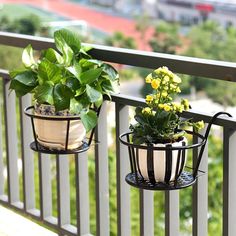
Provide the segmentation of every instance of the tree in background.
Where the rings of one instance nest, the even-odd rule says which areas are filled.
[[[126,36],[121,32],[115,32],[114,34],[110,36],[105,39],[105,44],[111,46],[123,48],[135,49],[136,48],[136,44],[133,38],[131,37]]]
[[[44,34],[43,36],[48,36],[46,32],[48,30],[44,28],[46,27],[41,27],[41,22],[39,17],[35,15],[32,14],[18,19],[11,20],[8,16],[4,16],[0,18],[0,31],[4,31],[23,34],[34,35],[40,35],[41,33],[41,29]],[[21,59],[22,49],[12,47],[4,46],[0,46],[0,55],[1,59],[0,64],[0,68],[2,68],[10,70],[19,67],[21,63],[20,64]]]
[[[23,34],[34,35],[37,33],[39,33],[41,29],[41,25],[40,18],[37,16],[32,14],[18,19],[12,20],[10,20],[7,16],[3,16],[0,20],[0,29],[1,31],[5,31]]]
[[[155,28],[155,30],[154,35],[152,39],[150,39],[149,44],[151,46],[152,50],[156,52],[163,53],[176,54],[176,53],[178,49],[181,45],[181,41],[179,33],[179,25],[175,24],[172,24],[164,22],[160,22]]]
[[[138,15],[136,18],[136,23],[135,27],[136,29],[140,34],[140,38],[143,43],[143,48],[141,49],[145,50],[146,48],[146,43],[148,30],[150,26],[152,23],[151,24],[151,19],[149,15],[145,14],[141,15]]]
[[[225,29],[215,22],[210,21],[206,21],[201,24],[191,28],[187,36],[191,42],[187,50],[184,55],[195,57],[226,61],[236,61],[236,29],[231,26]],[[197,91],[204,90],[209,97],[215,102],[219,103],[225,107],[231,105],[236,105],[236,85],[228,82],[223,81],[209,80],[205,78],[201,78],[193,76],[190,78],[188,75],[189,84],[195,87]]]

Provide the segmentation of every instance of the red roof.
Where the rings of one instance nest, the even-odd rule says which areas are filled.
[[[135,22],[134,20],[116,16],[106,13],[95,10],[85,6],[80,5],[77,3],[68,2],[64,0],[53,0],[49,1],[41,0],[2,0],[1,3],[14,3],[18,4],[25,3],[33,5],[43,9],[47,8],[47,10],[55,13],[62,16],[72,19],[85,20],[91,27],[96,28],[104,32],[111,34],[117,31],[121,32],[128,36],[133,37],[137,43],[139,49],[150,50],[150,48],[148,45],[148,41],[155,30],[151,27],[148,28],[144,43],[141,39],[141,35],[135,28]]]
[[[212,12],[214,9],[212,5],[208,4],[199,4],[201,3],[197,4],[196,3],[195,8],[198,10],[204,12]]]

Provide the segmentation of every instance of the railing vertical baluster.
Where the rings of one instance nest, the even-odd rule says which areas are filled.
[[[3,132],[2,125],[2,116],[0,115],[0,196],[3,195],[4,195],[4,168],[3,154],[3,150],[2,135],[3,135],[2,130]],[[0,104],[0,113],[1,115],[2,113],[2,107]]]
[[[178,236],[179,234],[179,190],[176,190],[172,191],[165,191],[165,236]]]
[[[9,203],[13,204],[17,202],[19,202],[19,184],[18,163],[18,158],[17,137],[16,114],[16,102],[15,93],[10,93],[9,95],[9,88],[10,82],[5,80],[4,81],[4,109],[6,133],[6,147],[7,159],[8,181],[8,199]]]
[[[99,144],[95,146],[95,157],[96,179],[96,228],[97,226],[96,233],[97,236],[110,236],[109,217],[109,180],[108,157],[108,148],[107,141],[108,143],[107,134],[107,102],[104,102],[101,109],[99,117],[98,124],[95,134],[95,140],[99,141]]]
[[[49,219],[50,221],[50,217],[52,216],[52,197],[51,178],[51,164],[50,155],[46,154],[39,154],[39,171],[40,191],[40,206],[41,216],[42,220]]]
[[[236,217],[236,189],[235,185],[236,175],[236,151],[235,147],[236,141],[236,130],[229,129],[225,128],[224,131],[223,154],[223,234],[221,235],[228,236],[234,236],[236,231],[236,225],[235,221]]]
[[[192,204],[193,226],[192,225],[193,236],[207,236],[208,234],[208,174],[207,176],[208,166],[208,144],[206,144],[205,148],[199,168],[199,170],[206,172],[206,174],[197,179],[197,182],[194,184],[193,189],[192,196],[193,200]],[[193,158],[193,165],[195,164],[197,155],[198,155],[198,150],[194,148],[193,153],[194,157]],[[193,142],[197,143],[199,141],[198,140],[195,136]],[[205,134],[205,130],[200,132],[201,134]]]
[[[56,156],[57,176],[57,198],[58,204],[57,202],[58,214],[58,225],[61,229],[62,227],[67,225],[70,224],[70,189],[69,168],[69,161],[68,156],[62,155],[58,155]]]
[[[23,193],[24,207],[25,211],[36,208],[35,207],[35,192],[34,173],[34,158],[33,151],[30,149],[29,144],[33,141],[32,130],[30,122],[30,119],[24,115],[24,108],[29,106],[30,104],[31,106],[31,96],[28,95],[21,98],[20,103],[21,125],[21,143],[22,149],[21,147],[22,152],[23,180]]]
[[[130,166],[129,161],[128,152],[127,148],[120,144],[118,137],[121,133],[125,132],[129,129],[128,116],[129,112],[128,107],[122,104],[116,103],[116,141],[117,163],[117,218],[117,235],[124,236],[131,235],[130,211],[130,189],[129,185],[125,181],[125,177],[130,171]]]
[[[152,191],[142,190],[140,190],[140,235],[143,236],[154,236],[154,195]]]
[[[76,199],[77,219],[77,235],[80,236],[88,234],[90,234],[90,220],[89,216],[90,212],[89,205],[89,186],[88,171],[88,167],[87,152],[83,152],[75,155],[75,165],[76,185]]]

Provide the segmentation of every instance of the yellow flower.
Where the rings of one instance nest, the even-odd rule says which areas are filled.
[[[162,91],[162,92],[161,96],[165,98],[165,97],[169,96],[168,95],[167,91]]]
[[[162,71],[162,67],[157,68],[159,69],[154,70],[155,73],[158,74]]]
[[[172,103],[173,109],[174,111],[178,110],[179,103],[175,102]]]
[[[164,86],[163,89],[167,91],[169,89],[168,86]]]
[[[168,82],[169,82],[169,76],[165,76],[163,79],[163,81]]]
[[[164,66],[162,67],[161,68],[161,72],[165,74],[168,74],[169,72],[169,71],[168,67]]]
[[[169,76],[164,76],[163,81],[162,79],[162,84],[164,84],[164,85],[168,83],[170,79]]]
[[[151,85],[153,89],[157,89],[159,87],[160,83],[161,82],[157,79],[153,79],[151,82]]]
[[[188,110],[190,106],[189,103],[190,102],[186,99],[182,99],[181,103],[184,107],[185,110]]]
[[[152,112],[150,107],[146,107],[142,109],[142,113],[145,113],[150,114]]]
[[[183,105],[179,104],[181,103],[174,102],[173,104],[172,102],[173,108],[176,112],[182,113],[183,111],[183,107],[184,109]]]
[[[199,121],[195,123],[197,130],[203,129],[204,127],[204,123],[202,119],[201,121]]]
[[[182,82],[180,77],[179,77],[176,75],[174,75],[173,78],[173,82],[174,82],[178,84]]]
[[[181,93],[181,91],[179,87],[177,87],[176,90],[177,93]]]
[[[147,103],[152,102],[154,98],[153,95],[147,95],[146,97],[146,101]]]
[[[165,108],[164,107],[164,104],[160,104],[157,106],[161,109]]]
[[[146,83],[151,83],[152,79],[152,74],[150,73],[146,78],[146,80],[145,78]]]
[[[169,104],[164,104],[164,107],[163,107],[166,112],[167,110],[167,112],[171,110],[171,106],[167,105]]]

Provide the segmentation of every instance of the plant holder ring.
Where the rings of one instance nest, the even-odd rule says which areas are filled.
[[[82,142],[80,146],[72,149],[69,148],[70,128],[70,126],[71,122],[80,120],[80,116],[53,116],[39,115],[34,113],[34,106],[30,106],[24,109],[25,116],[26,115],[31,118],[31,123],[33,132],[34,140],[30,145],[31,149],[37,152],[51,154],[72,154],[84,152],[88,150],[92,142],[92,140],[95,128],[92,129],[90,133],[88,138],[85,138]],[[35,121],[38,119],[40,120],[55,121],[61,121],[66,122],[66,130],[64,140],[64,144],[62,148],[60,149],[54,148],[50,148],[43,145],[38,141],[38,136],[35,125]],[[100,110],[101,109],[97,109],[96,111],[98,116]]]
[[[206,130],[205,135],[203,135],[190,131],[186,130],[187,134],[194,136],[199,140],[198,142],[187,146],[184,142],[182,146],[175,146],[168,144],[165,146],[154,146],[153,144],[145,145],[140,145],[134,144],[131,140],[132,132],[128,132],[120,135],[119,139],[121,143],[128,147],[129,156],[131,173],[128,174],[125,179],[127,183],[133,186],[141,189],[152,190],[175,190],[184,188],[188,187],[192,185],[196,182],[197,178],[200,174],[198,173],[205,173],[199,169],[200,164],[207,140],[211,127],[216,118],[220,115],[224,114],[230,117],[232,116],[228,113],[224,112],[219,112],[214,115],[210,121]],[[195,161],[195,165],[191,168],[185,165],[186,159],[186,150],[191,149],[198,149],[199,147],[199,151]],[[147,170],[148,179],[143,175],[143,171],[140,162],[140,158],[144,158],[140,154],[140,150],[144,150],[146,157],[145,162],[141,161],[142,164],[145,163]],[[156,176],[158,171],[163,172],[164,167],[164,172],[163,181],[158,181],[155,176]],[[158,152],[166,153],[158,158]],[[158,167],[159,163],[164,164],[160,167]]]
[[[152,145],[138,145],[134,144],[129,140],[131,140],[132,132],[125,133],[120,136],[120,140],[124,145],[128,146],[129,155],[130,159],[131,172],[126,177],[126,182],[132,186],[144,189],[151,190],[168,190],[179,189],[187,187],[195,183],[196,179],[191,172],[183,170],[185,165],[186,157],[186,150],[201,147],[206,143],[206,139],[202,135],[189,131],[185,132],[200,139],[200,142],[191,145],[181,146],[173,146],[170,144],[164,147],[160,147]],[[165,152],[164,162],[165,168],[165,172],[164,181],[156,181],[154,176],[155,162],[155,158],[158,154]],[[150,178],[149,180],[143,177],[140,165],[140,158],[144,158],[138,155],[142,149],[146,155],[148,174]],[[172,159],[175,153],[177,153],[177,156],[175,164],[175,170],[172,169]],[[174,179],[170,181],[172,175],[174,175]],[[161,171],[159,166],[155,166]]]

